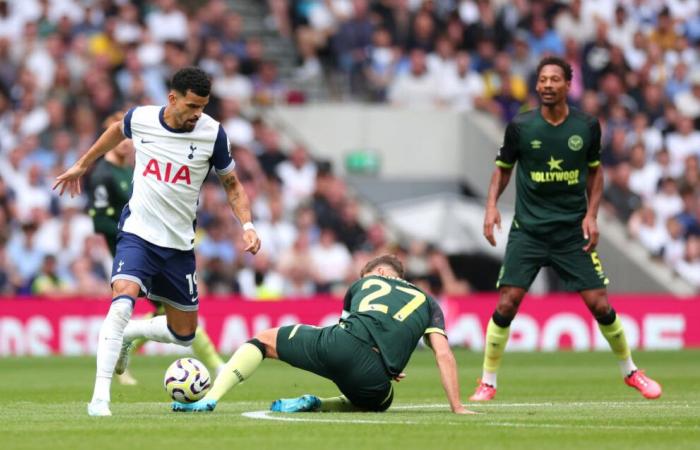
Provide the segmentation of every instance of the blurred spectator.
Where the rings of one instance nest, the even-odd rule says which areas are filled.
[[[680,92],[676,95],[674,103],[682,115],[696,119],[700,116],[700,72],[694,72],[690,77],[690,82],[691,86],[689,90]]]
[[[288,159],[279,163],[276,168],[276,173],[282,184],[282,194],[285,210],[289,212],[296,210],[300,203],[309,198],[314,193],[317,171],[316,163],[311,160],[305,147],[300,144],[296,144],[290,153]]]
[[[39,274],[31,281],[31,295],[51,297],[59,297],[67,295],[70,291],[69,287],[65,279],[58,274],[56,260],[55,256],[49,254],[44,257]]]
[[[641,198],[629,188],[630,167],[628,163],[619,163],[611,169],[608,186],[604,190],[603,198],[606,205],[610,207],[610,212],[616,215],[622,221],[626,223],[634,211],[638,209],[641,205]]]
[[[259,252],[252,260],[252,266],[242,268],[238,273],[237,278],[241,293],[245,298],[256,300],[276,300],[282,297],[284,285],[284,278],[274,268],[271,263],[269,256],[266,252]]]
[[[488,101],[485,99],[486,93],[486,88],[481,75],[471,69],[470,64],[470,58],[468,52],[458,52],[455,58],[455,66],[450,68],[443,76],[440,83],[440,98],[443,103],[455,111],[471,111],[475,109],[486,109]]]
[[[269,220],[261,220],[256,223],[257,232],[261,240],[265,238],[265,247],[266,253],[273,264],[282,253],[292,246],[296,238],[296,230],[293,224],[284,219],[284,207],[281,198],[277,195],[269,198],[268,203],[270,214]]]
[[[239,59],[235,54],[229,53],[223,55],[222,62],[222,70],[221,74],[213,79],[212,86],[212,94],[224,100],[232,99],[236,101],[240,104],[247,104],[252,100],[254,91],[252,82],[248,77],[244,76],[239,73]]]
[[[410,64],[408,72],[400,73],[394,80],[389,87],[388,99],[393,104],[397,106],[419,108],[423,108],[436,105],[438,97],[438,86],[437,81],[427,70],[426,58],[424,50],[417,48],[410,52]]]
[[[676,272],[684,279],[696,288],[700,288],[700,236],[692,236],[687,239],[685,248],[684,257],[676,263],[675,268]]]
[[[316,283],[317,292],[323,293],[334,292],[344,283],[350,274],[352,259],[351,254],[345,246],[337,241],[335,232],[330,228],[322,228],[318,243],[311,245],[310,252],[312,272]]]

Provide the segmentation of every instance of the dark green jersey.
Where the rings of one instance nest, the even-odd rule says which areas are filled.
[[[118,223],[123,207],[129,200],[131,194],[133,173],[133,167],[123,167],[117,166],[102,158],[96,164],[88,179],[89,213],[93,220],[96,232],[111,236],[116,236]]]
[[[427,295],[415,286],[401,279],[376,276],[367,276],[354,283],[349,289],[345,297],[343,317],[341,326],[358,338],[378,348],[387,369],[392,376],[398,375],[406,365],[418,342],[423,335],[430,333],[445,334],[444,316],[441,309],[434,299]]]
[[[518,115],[508,124],[503,144],[496,159],[498,167],[511,168],[517,163],[516,178],[516,204],[514,225],[532,233],[545,234],[562,225],[580,224],[587,210],[586,184],[589,168],[600,165],[600,144],[601,134],[600,125],[597,119],[574,108],[570,108],[569,114],[562,124],[554,126],[545,121],[539,108]]]

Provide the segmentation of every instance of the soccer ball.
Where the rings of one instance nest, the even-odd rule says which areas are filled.
[[[183,403],[191,403],[203,398],[211,386],[211,379],[208,371],[204,364],[193,358],[182,358],[173,362],[168,368],[165,373],[164,384],[165,389],[173,400]]]

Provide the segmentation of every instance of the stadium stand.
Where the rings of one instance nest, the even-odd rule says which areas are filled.
[[[697,2],[682,0],[503,1],[465,0],[334,0],[156,1],[0,0],[0,203],[0,294],[104,295],[111,262],[105,244],[93,234],[83,198],[59,199],[50,189],[53,179],[91,146],[107,116],[137,104],[164,104],[169,76],[180,67],[195,64],[205,69],[213,79],[213,95],[207,111],[222,122],[233,144],[239,174],[249,194],[266,251],[260,258],[245,258],[238,246],[240,229],[233,223],[215,176],[202,189],[197,252],[203,291],[269,299],[341,291],[356,271],[373,253],[389,249],[406,253],[413,280],[443,294],[469,292],[468,281],[456,279],[446,256],[420,242],[398,242],[380,219],[369,219],[348,189],[346,181],[300,143],[292,141],[265,119],[265,107],[276,104],[333,100],[395,104],[397,108],[430,107],[458,111],[478,110],[504,121],[535,104],[533,73],[538,58],[547,52],[565,56],[575,69],[570,100],[583,110],[599,117],[603,125],[604,165],[606,172],[606,206],[653,257],[666,263],[681,277],[700,289],[700,8]]]

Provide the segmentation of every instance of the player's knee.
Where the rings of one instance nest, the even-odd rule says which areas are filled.
[[[136,283],[132,281],[121,279],[113,281],[112,288],[113,297],[116,298],[122,296],[128,296],[132,298],[138,297],[140,290],[140,286]]]
[[[261,331],[252,339],[263,345],[265,349],[263,353],[265,357],[273,358],[277,359],[276,347],[277,335],[278,329],[276,328]]]
[[[123,296],[118,296],[113,299],[108,314],[108,316],[112,317],[119,322],[122,322],[126,327],[126,323],[130,320],[134,305],[135,301],[134,298],[126,295],[121,295]]]
[[[196,328],[189,333],[182,333],[181,330],[176,331],[168,324],[168,329],[177,344],[188,347],[191,346],[194,341],[196,333]]]
[[[498,304],[496,310],[501,316],[509,320],[513,319],[517,313],[518,309],[523,297],[522,290],[506,286],[501,289]]]

